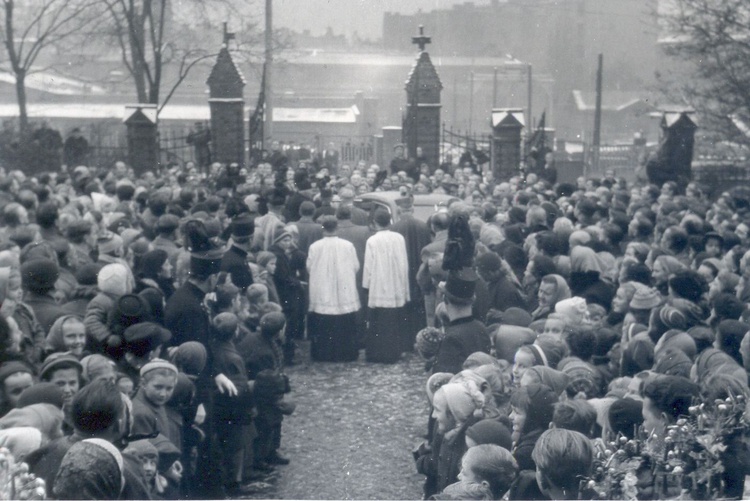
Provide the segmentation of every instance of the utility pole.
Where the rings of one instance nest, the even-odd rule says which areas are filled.
[[[473,69],[470,73],[470,92],[469,99],[470,97],[469,108],[469,115],[468,132],[470,136],[472,129],[473,114],[474,94],[474,73]]]
[[[532,103],[532,93],[533,89],[532,78],[532,67],[531,63],[528,63],[527,70],[527,102],[528,112],[527,129],[531,130],[534,126],[533,122]]]
[[[593,158],[592,165],[596,172],[599,172],[600,151],[601,135],[601,122],[602,100],[603,59],[603,54],[598,54],[598,64],[596,82],[596,100],[594,121],[593,142]]]
[[[268,147],[270,141],[273,136],[273,93],[272,88],[273,38],[272,7],[273,0],[265,0],[265,57],[264,90],[263,88],[265,102],[264,125],[264,138],[263,142],[265,147]]]
[[[493,81],[493,93],[492,108],[494,109],[497,105],[497,98],[498,76],[498,68],[494,66]]]

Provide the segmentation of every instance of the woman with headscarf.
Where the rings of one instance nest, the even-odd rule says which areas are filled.
[[[124,486],[124,463],[122,455],[114,445],[102,439],[94,438],[75,443],[64,456],[54,483],[54,492],[58,499],[74,499],[113,500],[119,498]]]
[[[668,286],[669,278],[678,272],[686,269],[685,265],[672,256],[666,255],[661,255],[655,259],[652,268],[652,274],[654,286],[664,297],[669,293]]]
[[[614,293],[613,286],[603,281],[601,277],[602,268],[598,257],[594,250],[581,244],[571,249],[570,255],[571,267],[570,287],[572,295],[582,297],[589,303],[599,304],[609,311]]]
[[[465,378],[457,382],[451,382],[439,388],[433,398],[433,415],[437,421],[438,432],[443,435],[437,462],[437,488],[439,492],[456,480],[461,468],[461,459],[466,450],[465,434],[467,429],[482,418],[486,400],[484,395],[474,379]],[[487,382],[479,376],[475,375],[476,380]]]
[[[545,275],[541,282],[538,293],[538,307],[532,313],[532,320],[546,319],[549,314],[554,312],[554,308],[556,303],[562,300],[570,298],[571,294],[568,285],[562,276],[555,274]]]

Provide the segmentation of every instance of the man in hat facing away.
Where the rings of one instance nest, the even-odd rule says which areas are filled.
[[[490,338],[483,323],[473,317],[472,308],[477,278],[476,273],[470,268],[464,268],[459,270],[451,270],[445,283],[440,286],[444,296],[444,302],[450,322],[445,328],[445,337],[441,343],[433,369],[433,373],[444,372],[455,374],[461,371],[463,363],[470,354],[478,352],[490,353],[491,343]]]
[[[366,357],[369,362],[395,363],[403,351],[404,305],[410,300],[408,260],[405,241],[402,235],[390,230],[390,214],[385,210],[377,209],[373,218],[377,233],[367,240],[364,262],[363,279],[363,287],[368,290],[369,330],[366,345]]]
[[[230,273],[233,284],[240,288],[244,293],[253,282],[252,274],[248,262],[248,256],[250,249],[254,227],[254,223],[253,218],[245,214],[237,217],[233,220],[231,228],[232,241],[232,245],[224,254],[221,263],[221,271],[225,271]]]
[[[165,325],[172,333],[172,345],[177,346],[188,341],[196,341],[208,348],[210,335],[211,323],[208,311],[203,305],[204,296],[214,290],[224,253],[212,243],[208,237],[205,226],[200,220],[187,221],[184,228],[188,250],[191,252],[189,278],[172,296],[168,301],[165,308]],[[200,375],[196,384],[196,400],[204,405],[207,417],[203,427],[206,437],[199,450],[196,493],[199,497],[212,498],[224,497],[221,475],[217,462],[218,452],[214,438],[214,424],[212,418],[212,386],[215,382],[220,392],[236,396],[237,390],[233,383],[223,374],[216,375],[211,382],[212,367],[207,366]]]

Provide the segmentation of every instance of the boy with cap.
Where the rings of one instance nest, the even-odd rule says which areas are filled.
[[[144,365],[140,370],[141,384],[133,400],[133,423],[132,434],[141,437],[154,437],[160,433],[169,433],[170,428],[165,406],[171,397],[177,380],[178,371],[176,367],[165,360],[156,358]],[[179,438],[167,436],[178,449],[181,445]]]

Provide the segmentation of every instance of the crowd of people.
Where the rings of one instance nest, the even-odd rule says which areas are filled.
[[[691,414],[711,416],[710,409],[750,401],[746,368],[750,368],[750,199],[735,191],[710,201],[696,185],[630,186],[621,178],[579,179],[577,184],[556,183],[550,169],[499,181],[469,158],[409,173],[362,163],[353,166],[292,163],[277,149],[255,167],[177,165],[136,176],[123,162],[102,170],[83,166],[28,176],[17,170],[0,173],[0,443],[42,483],[42,494],[51,498],[126,499],[226,498],[252,493],[254,483],[290,460],[279,453],[283,419],[296,411],[285,367],[298,362],[305,339],[314,362],[351,362],[363,355],[371,363],[394,363],[413,350],[424,358],[429,421],[425,442],[413,451],[417,470],[425,476],[424,499],[578,499],[602,497],[602,458],[617,457],[617,444],[645,452],[633,486],[641,500],[694,492],[708,481],[710,495],[741,498],[750,461],[743,424],[722,437],[718,468],[688,485],[689,465],[670,466],[671,484],[657,474],[662,455],[675,462],[673,427]],[[422,192],[453,194],[451,202],[423,221],[413,215],[414,196]],[[356,206],[358,193],[397,190],[397,211]],[[31,498],[41,485],[35,480],[16,486]]]

